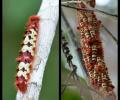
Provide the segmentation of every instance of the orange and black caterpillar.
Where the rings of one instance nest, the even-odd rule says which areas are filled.
[[[30,74],[32,70],[32,67],[35,55],[36,48],[36,44],[38,36],[39,26],[39,20],[40,20],[38,16],[31,16],[29,19],[26,29],[23,42],[21,43],[22,47],[19,53],[19,55],[16,59],[19,64],[18,63],[17,72],[16,79],[15,83],[18,90],[19,90],[23,93],[26,92],[27,88],[28,81],[30,78]]]
[[[114,86],[113,86],[108,74],[108,70],[105,64],[104,59],[104,55],[101,41],[99,33],[99,30],[101,22],[98,20],[97,19],[95,14],[93,13],[95,12],[90,12],[79,10],[77,11],[78,19],[78,25],[77,29],[79,30],[80,34],[80,41],[81,49],[83,57],[83,60],[88,73],[90,82],[92,86],[100,91],[102,90],[103,91],[108,94],[112,92],[113,90]],[[78,3],[78,7],[81,8],[86,8],[86,5],[82,2],[80,3]],[[91,2],[94,1],[94,3],[91,5],[89,5],[93,7],[95,6],[95,1],[93,0],[91,0]]]

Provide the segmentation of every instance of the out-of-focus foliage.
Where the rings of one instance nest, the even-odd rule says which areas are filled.
[[[3,30],[2,35],[3,33],[3,49],[2,47],[3,53],[3,71],[2,69],[3,75],[3,82],[2,80],[3,88],[3,100],[15,100],[16,95],[16,91],[17,92],[14,84],[16,72],[17,63],[15,60],[18,55],[18,51],[20,50],[20,43],[23,39],[24,32],[25,30],[25,26],[28,20],[29,16],[37,14],[38,11],[42,0],[3,0]],[[58,73],[59,65],[59,36],[58,31],[59,33],[59,27],[57,27],[56,35],[55,36],[51,50],[51,52],[48,59],[47,65],[45,70],[43,82],[43,86],[41,91],[41,95],[40,96],[41,100],[58,100],[58,83],[59,77],[58,79],[59,71]]]
[[[63,99],[61,100],[82,100],[81,96],[80,96],[79,92],[77,92],[74,90],[67,88],[64,92],[61,98]],[[63,66],[64,66],[64,62],[62,60],[61,62],[61,71],[62,73],[60,74],[64,75],[60,78],[64,77],[65,75],[66,77],[67,80],[67,75],[70,74],[70,71],[66,70]],[[61,83],[62,81],[61,85],[65,80],[64,79],[60,79],[62,80]],[[61,88],[62,90],[62,87]]]
[[[89,89],[84,88],[86,89],[85,92],[83,88],[80,87],[85,86],[87,86],[86,80],[81,77],[79,77],[79,85],[78,87],[77,83],[73,82],[71,83],[74,83],[74,85],[70,86],[67,85],[67,87],[63,93],[64,86],[62,85],[67,83],[65,82],[67,81],[69,76],[71,72],[72,71],[67,70],[64,66],[64,62],[65,63],[63,59],[61,62],[61,88],[62,98],[61,96],[62,100],[83,100],[81,96],[82,95],[86,96],[90,99],[88,100],[92,100],[92,98],[89,92],[90,92]],[[71,81],[72,75],[68,82],[67,84],[70,84],[71,82]]]
[[[62,100],[83,100],[77,92],[73,90],[67,89],[66,90],[63,95],[62,98]]]

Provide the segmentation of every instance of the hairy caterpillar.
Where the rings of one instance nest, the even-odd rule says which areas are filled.
[[[104,55],[102,46],[101,41],[99,34],[99,29],[101,22],[98,20],[97,19],[95,14],[93,13],[95,12],[90,12],[79,10],[77,10],[78,20],[78,25],[77,29],[79,30],[80,34],[80,39],[81,49],[83,57],[83,60],[86,68],[88,72],[90,82],[93,87],[99,90],[103,90],[104,92],[108,94],[112,92],[114,87],[109,77],[107,68],[104,61]],[[78,7],[81,8],[86,8],[86,5],[82,2],[80,3],[78,3]],[[94,3],[88,5],[93,7],[95,6],[95,2],[94,0],[90,1]]]
[[[39,25],[39,17],[37,16],[31,16],[29,19],[26,29],[24,37],[24,39],[21,44],[22,46],[21,51],[20,49],[19,55],[16,59],[17,62],[19,63],[17,69],[16,81],[15,82],[17,89],[21,91],[22,93],[26,92],[27,88],[28,81],[30,78],[30,74],[32,70],[32,65],[34,60],[36,49],[36,44],[38,35],[39,27],[38,29]]]

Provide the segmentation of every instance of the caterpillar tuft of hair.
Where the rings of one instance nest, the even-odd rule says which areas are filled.
[[[77,10],[78,22],[78,26],[77,28],[80,34],[80,41],[81,49],[83,57],[83,60],[88,73],[90,82],[93,87],[97,89],[98,89],[98,91],[102,90],[106,93],[104,94],[108,94],[112,93],[114,87],[111,82],[108,74],[108,70],[105,64],[104,59],[104,55],[101,41],[99,33],[99,30],[101,22],[98,20],[97,19],[95,14],[93,13],[95,12],[89,12],[85,11]],[[78,3],[78,7],[81,8],[86,8],[86,5],[82,2],[80,3]],[[94,8],[94,5],[93,6]]]
[[[38,39],[39,23],[40,18],[37,16],[30,16],[29,21],[28,21],[25,33],[23,42],[21,43],[22,47],[19,53],[19,55],[16,59],[17,62],[19,63],[17,69],[16,81],[15,82],[17,89],[23,93],[25,93],[27,89],[28,81],[30,78],[30,74],[32,70],[32,67],[35,55],[36,49],[36,44]]]

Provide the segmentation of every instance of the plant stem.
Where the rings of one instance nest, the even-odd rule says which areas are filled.
[[[92,11],[97,12],[110,16],[117,18],[118,16],[114,14],[113,14],[103,11],[93,8],[88,9],[86,8],[78,8],[73,6],[67,5],[62,4],[61,6],[71,8],[77,10],[82,10],[83,11],[94,12]]]

